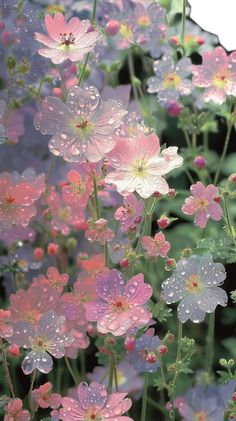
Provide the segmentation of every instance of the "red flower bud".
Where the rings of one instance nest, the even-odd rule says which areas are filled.
[[[134,336],[132,335],[127,335],[125,339],[125,343],[124,343],[126,351],[130,352],[133,351],[133,350],[135,346],[136,340]]]

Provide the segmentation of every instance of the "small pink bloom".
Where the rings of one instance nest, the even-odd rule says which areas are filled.
[[[186,199],[184,205],[182,206],[182,210],[185,214],[190,215],[196,214],[194,221],[195,224],[201,228],[205,228],[206,225],[209,218],[215,221],[219,221],[223,216],[223,212],[221,206],[214,199],[218,196],[219,192],[217,187],[211,184],[205,187],[202,182],[198,182],[190,187],[192,195]]]
[[[6,411],[3,421],[30,421],[30,414],[27,410],[23,410],[22,408],[23,404],[21,399],[17,398],[10,400],[8,404],[4,407],[5,413]]]
[[[202,65],[194,66],[192,70],[193,74],[193,84],[196,86],[206,88],[203,96],[206,102],[211,100],[217,104],[221,104],[225,102],[228,95],[236,96],[236,52],[232,53],[228,56],[225,50],[221,47],[217,47],[212,51],[208,51],[203,54],[203,61]]]
[[[148,255],[154,257],[158,256],[165,257],[167,256],[167,254],[171,247],[169,242],[165,240],[165,235],[161,232],[159,232],[152,238],[148,236],[144,236],[142,239],[142,245],[145,250],[146,250]]]
[[[38,388],[39,389],[34,389],[32,392],[32,398],[36,401],[39,406],[40,407],[44,409],[49,407],[53,409],[57,408],[60,406],[62,398],[60,394],[56,393],[52,393],[52,385],[49,381]]]
[[[174,169],[182,165],[183,159],[177,153],[177,147],[170,147],[161,152],[160,147],[159,138],[154,134],[146,135],[141,134],[136,138],[119,138],[115,148],[107,154],[108,163],[116,170],[107,174],[105,182],[115,184],[119,193],[125,196],[135,191],[143,198],[148,198],[156,191],[166,195],[170,189],[164,177],[168,173]]]
[[[60,418],[64,421],[78,421],[78,419],[92,421],[100,420],[117,421],[134,421],[129,417],[122,415],[129,410],[132,404],[131,400],[126,397],[127,393],[114,393],[109,395],[106,390],[105,387],[97,382],[93,382],[89,384],[82,382],[78,387],[77,393],[79,399],[75,399],[67,397],[63,398],[62,403],[63,408],[60,411]]]
[[[131,193],[131,194],[125,197],[124,200],[124,206],[119,207],[115,213],[114,218],[121,221],[121,231],[125,232],[129,230],[133,225],[134,224],[138,222],[139,223],[141,222],[144,206],[144,204],[142,200],[138,200],[135,195]]]
[[[19,346],[15,344],[11,344],[8,348],[8,351],[12,356],[17,357],[20,355],[20,348]]]
[[[29,169],[24,172],[21,176],[18,174],[12,174],[5,172],[0,174],[0,231],[10,230],[13,227],[26,227],[37,212],[34,203],[40,196],[45,189],[44,176],[43,174],[37,176],[33,170]]]
[[[92,184],[91,180],[87,175],[84,181],[80,174],[75,170],[70,170],[67,175],[68,184],[62,187],[62,196],[65,203],[69,205],[71,204],[75,204],[78,206],[85,207],[87,204],[89,196],[92,191]]]
[[[91,29],[91,23],[87,20],[81,20],[76,17],[71,18],[67,23],[63,13],[56,13],[53,17],[48,14],[45,17],[45,25],[49,36],[39,33],[35,33],[35,38],[38,42],[43,43],[45,47],[38,50],[39,54],[42,56],[50,58],[54,64],[59,64],[68,59],[73,62],[81,61],[86,53],[92,51],[99,35],[98,31]]]
[[[94,228],[90,229],[88,229],[85,233],[85,237],[91,242],[98,242],[102,245],[104,245],[107,241],[111,241],[115,238],[115,234],[114,233],[111,229],[107,227],[108,221],[103,218],[100,218],[100,219],[94,222]]]
[[[38,281],[39,282],[43,285],[49,285],[54,289],[59,290],[57,291],[62,292],[65,285],[67,285],[69,277],[67,274],[60,274],[57,268],[53,267],[49,267],[47,271],[47,276],[43,275],[41,275],[34,279],[35,285]]]
[[[95,301],[92,301],[85,304],[87,321],[97,321],[97,330],[101,333],[105,334],[111,332],[113,335],[118,336],[124,335],[129,329],[140,326],[146,325],[151,320],[151,313],[144,306],[152,294],[152,287],[148,284],[144,283],[144,277],[141,273],[131,278],[126,284],[120,271],[113,269],[107,274],[99,274],[96,278],[96,292],[99,298]]]

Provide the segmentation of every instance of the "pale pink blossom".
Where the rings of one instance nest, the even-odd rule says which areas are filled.
[[[10,400],[6,406],[4,407],[5,413],[3,421],[30,421],[30,414],[27,410],[23,410],[22,407],[23,407],[23,403],[21,399],[17,398]]]
[[[206,88],[203,95],[205,101],[207,102],[211,100],[217,104],[221,104],[225,102],[228,95],[236,96],[236,52],[232,53],[228,56],[225,50],[221,47],[217,47],[212,51],[203,52],[203,60],[202,65],[193,66],[192,73],[193,71],[193,79],[192,81],[195,86]]]
[[[177,154],[177,147],[170,147],[161,152],[160,147],[159,139],[154,133],[147,136],[141,134],[136,138],[119,138],[115,147],[111,152],[107,154],[108,163],[116,170],[108,173],[105,179],[106,182],[115,184],[119,193],[125,196],[135,191],[143,198],[147,198],[157,191],[162,194],[168,194],[169,188],[164,176],[174,169],[181,166],[183,162],[182,157]]]
[[[165,240],[165,236],[162,232],[158,232],[153,238],[149,236],[144,236],[142,239],[142,247],[146,250],[148,255],[154,257],[158,256],[165,257],[167,256],[167,254],[171,247],[169,242]]]
[[[60,418],[64,421],[92,420],[123,421],[133,421],[130,417],[122,415],[129,410],[132,404],[132,400],[126,397],[127,393],[114,393],[109,395],[106,390],[105,387],[97,382],[93,382],[89,385],[83,381],[78,387],[77,393],[79,399],[75,399],[68,397],[63,398],[62,403],[63,408],[60,411]]]
[[[39,277],[35,278],[34,279],[35,286],[39,281],[41,286],[46,285],[50,285],[51,288],[55,289],[59,292],[62,292],[65,285],[67,285],[69,277],[67,274],[60,274],[57,268],[55,267],[49,267],[46,275],[40,275]]]
[[[103,158],[115,145],[116,141],[116,132],[126,112],[121,101],[111,99],[104,101],[100,97],[98,89],[93,86],[82,88],[76,86],[69,89],[67,96],[66,103],[55,97],[46,97],[42,102],[41,111],[37,113],[34,122],[36,129],[40,130],[43,134],[53,135],[49,143],[49,148],[52,153],[57,156],[62,156],[67,162],[80,162],[86,158],[89,162],[97,162]]]
[[[86,53],[92,51],[99,36],[98,31],[91,27],[91,24],[89,20],[81,20],[77,17],[73,17],[67,23],[64,14],[57,12],[53,17],[47,13],[45,17],[45,24],[48,36],[41,33],[35,33],[35,39],[40,43],[44,44],[44,48],[39,49],[38,52],[41,56],[50,58],[54,64],[59,64],[68,59],[73,62],[81,61]]]
[[[108,222],[106,219],[102,218],[101,218],[93,223],[93,227],[85,231],[85,237],[91,242],[98,242],[102,245],[103,245],[107,242],[112,241],[115,237],[115,235],[113,231],[107,226]]]
[[[26,227],[37,212],[34,202],[38,200],[38,199],[45,189],[44,175],[42,174],[37,176],[33,170],[29,169],[24,172],[21,176],[16,173],[11,174],[6,172],[0,174],[0,231],[10,230],[13,227]]]
[[[68,183],[62,187],[62,196],[65,203],[69,205],[74,203],[77,206],[85,207],[87,204],[89,196],[93,189],[91,178],[86,175],[85,179],[83,180],[79,172],[75,170],[70,170],[67,175]]]
[[[192,195],[186,199],[184,205],[182,206],[182,210],[185,214],[190,215],[195,215],[194,223],[201,228],[205,228],[205,227],[209,218],[215,221],[219,221],[223,216],[223,212],[221,206],[215,200],[219,193],[218,188],[212,184],[210,184],[205,187],[202,182],[198,182],[190,187]]]
[[[49,381],[38,388],[39,389],[34,389],[32,392],[32,397],[35,402],[37,402],[38,406],[44,409],[49,407],[53,409],[57,408],[60,406],[62,398],[60,394],[56,393],[52,393],[52,385]]]
[[[124,198],[124,206],[119,207],[116,211],[114,217],[117,220],[121,221],[121,231],[125,232],[126,231],[127,231],[133,226],[140,223],[142,219],[143,210],[144,208],[144,204],[142,200],[138,200],[135,195],[131,193],[131,194],[125,197]]]
[[[152,289],[150,285],[144,282],[144,277],[141,273],[131,278],[126,284],[120,271],[113,269],[107,274],[99,274],[96,278],[96,292],[99,298],[95,301],[92,301],[85,304],[87,321],[97,321],[97,330],[101,333],[105,334],[109,332],[116,336],[120,336],[126,334],[129,329],[140,326],[146,325],[151,320],[151,314],[149,310],[145,308],[145,305],[152,295]]]

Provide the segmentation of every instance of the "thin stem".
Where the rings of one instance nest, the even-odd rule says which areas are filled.
[[[178,327],[178,331],[177,348],[177,358],[176,360],[178,364],[181,359],[181,349],[182,343],[181,343],[183,332],[183,326],[181,322],[179,320]]]
[[[47,185],[51,177],[53,170],[55,166],[56,160],[56,156],[54,155],[52,155],[50,159],[50,161],[48,171],[46,177],[46,183]]]
[[[195,149],[197,145],[197,134],[196,133],[192,133],[192,145],[193,149]]]
[[[113,360],[111,360],[109,370],[109,374],[108,389],[107,387],[108,392],[111,392],[112,391],[113,381],[113,373],[114,369],[113,364]]]
[[[142,402],[141,417],[141,421],[146,421],[146,415],[147,403],[148,381],[148,375],[147,373],[145,374],[144,383],[143,395]]]
[[[33,372],[29,391],[28,395],[29,405],[29,406],[31,410],[31,411],[35,412],[35,408],[36,404],[34,402],[32,397],[32,393],[33,389],[36,376],[36,368]]]
[[[5,374],[6,380],[11,394],[14,399],[15,395],[13,384],[11,378],[10,372],[8,366],[7,358],[6,353],[3,342],[2,338],[0,336],[0,346],[2,353],[2,359],[3,367]]]
[[[108,246],[107,242],[105,242],[104,249],[104,253],[105,267],[107,267],[108,269],[109,265],[109,257],[108,250]]]
[[[190,151],[191,149],[192,151],[192,146],[189,135],[187,131],[188,130],[183,130],[183,131],[185,138],[186,143]]]
[[[219,165],[218,165],[214,180],[214,184],[216,185],[218,181],[223,163],[228,149],[231,133],[233,126],[232,122],[228,122],[227,129],[227,131],[224,146],[220,160]]]
[[[167,412],[165,408],[160,404],[151,398],[149,397],[147,397],[147,402],[151,404],[154,407],[160,411],[166,416],[167,414]]]
[[[224,215],[227,226],[228,233],[230,238],[233,240],[234,246],[236,246],[235,234],[233,225],[231,224],[231,220],[229,212],[228,205],[227,197],[223,197],[224,211]]]
[[[137,87],[135,83],[135,77],[136,79],[134,67],[133,56],[131,51],[129,51],[128,56],[128,65],[130,76],[132,87],[134,95],[135,100],[138,101],[139,99]]]
[[[186,17],[186,9],[187,1],[185,0],[183,0],[182,18],[182,22],[181,37],[181,46],[182,44],[184,55],[185,53],[185,33]]]
[[[79,379],[77,379],[77,377],[75,373],[74,373],[69,361],[67,357],[68,356],[64,356],[65,362],[69,372],[75,383],[75,384],[79,384]]]
[[[84,350],[80,350],[79,355],[80,364],[81,374],[82,380],[84,380],[86,376],[86,369],[85,358],[85,354]]]
[[[97,219],[100,219],[101,217],[99,202],[98,197],[98,193],[97,184],[96,175],[95,177],[94,175],[93,180],[94,195],[95,207],[96,211]]]
[[[183,326],[182,324],[179,320],[178,324],[178,328],[177,345],[177,349],[176,364],[179,364],[181,360],[181,350],[182,344]],[[171,403],[171,409],[169,414],[171,421],[175,421],[175,411],[174,404],[175,390],[175,386],[179,372],[178,374],[178,370],[177,370],[174,377],[173,381],[172,392],[170,397]]]
[[[206,369],[209,374],[212,370],[213,361],[214,355],[214,340],[215,320],[215,312],[214,312],[209,315],[208,330],[207,342],[206,359],[205,365]]]

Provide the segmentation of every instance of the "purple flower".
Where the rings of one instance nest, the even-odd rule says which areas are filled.
[[[73,341],[73,338],[70,334],[64,333],[64,328],[65,316],[57,316],[53,311],[49,311],[43,315],[36,326],[25,321],[19,322],[13,325],[13,334],[10,339],[11,342],[25,349],[31,349],[30,353],[27,353],[22,363],[22,369],[24,374],[28,375],[36,369],[43,373],[47,373],[52,370],[53,360],[49,354],[53,355],[56,358],[62,358],[65,354],[65,347],[70,346]]]
[[[188,58],[183,58],[179,60],[177,64],[175,64],[171,56],[165,56],[160,60],[154,61],[154,71],[157,76],[150,77],[147,82],[148,83],[148,87],[147,91],[150,93],[157,93],[157,98],[161,105],[166,105],[175,99],[177,102],[181,95],[185,96],[190,94],[192,90],[192,86],[191,81],[187,79],[190,74],[191,76],[191,60]]]
[[[145,334],[138,338],[135,343],[135,347],[133,351],[129,353],[129,360],[131,364],[135,369],[139,373],[147,372],[151,373],[156,372],[157,368],[159,367],[160,363],[158,359],[158,347],[162,344],[158,336],[150,336],[149,334]]]
[[[211,254],[206,254],[208,255],[200,256],[194,255],[189,258],[182,258],[177,264],[176,269],[171,277],[166,280],[162,283],[162,298],[168,304],[180,301],[178,308],[178,314],[179,320],[183,323],[189,319],[196,323],[202,322],[205,318],[205,314],[214,312],[217,305],[226,306],[227,302],[227,294],[223,289],[219,288],[222,284],[226,277],[225,267],[220,263],[214,263]]]
[[[131,194],[125,197],[124,198],[124,206],[119,207],[116,211],[114,217],[116,220],[120,220],[121,222],[121,231],[124,232],[128,231],[132,226],[136,226],[134,225],[141,223],[144,206],[144,204],[142,200],[138,200],[135,195],[132,193]]]
[[[94,87],[90,86],[83,89],[76,86],[69,89],[67,97],[66,103],[55,97],[47,97],[43,100],[41,111],[36,115],[34,123],[36,128],[44,134],[53,135],[49,143],[49,148],[52,153],[57,156],[62,156],[66,161],[73,162],[79,162],[85,158],[91,162],[98,162],[114,147],[116,142],[115,135],[116,130],[120,124],[122,118],[126,113],[121,102],[116,100],[111,100],[103,101],[100,97],[99,91]]]

